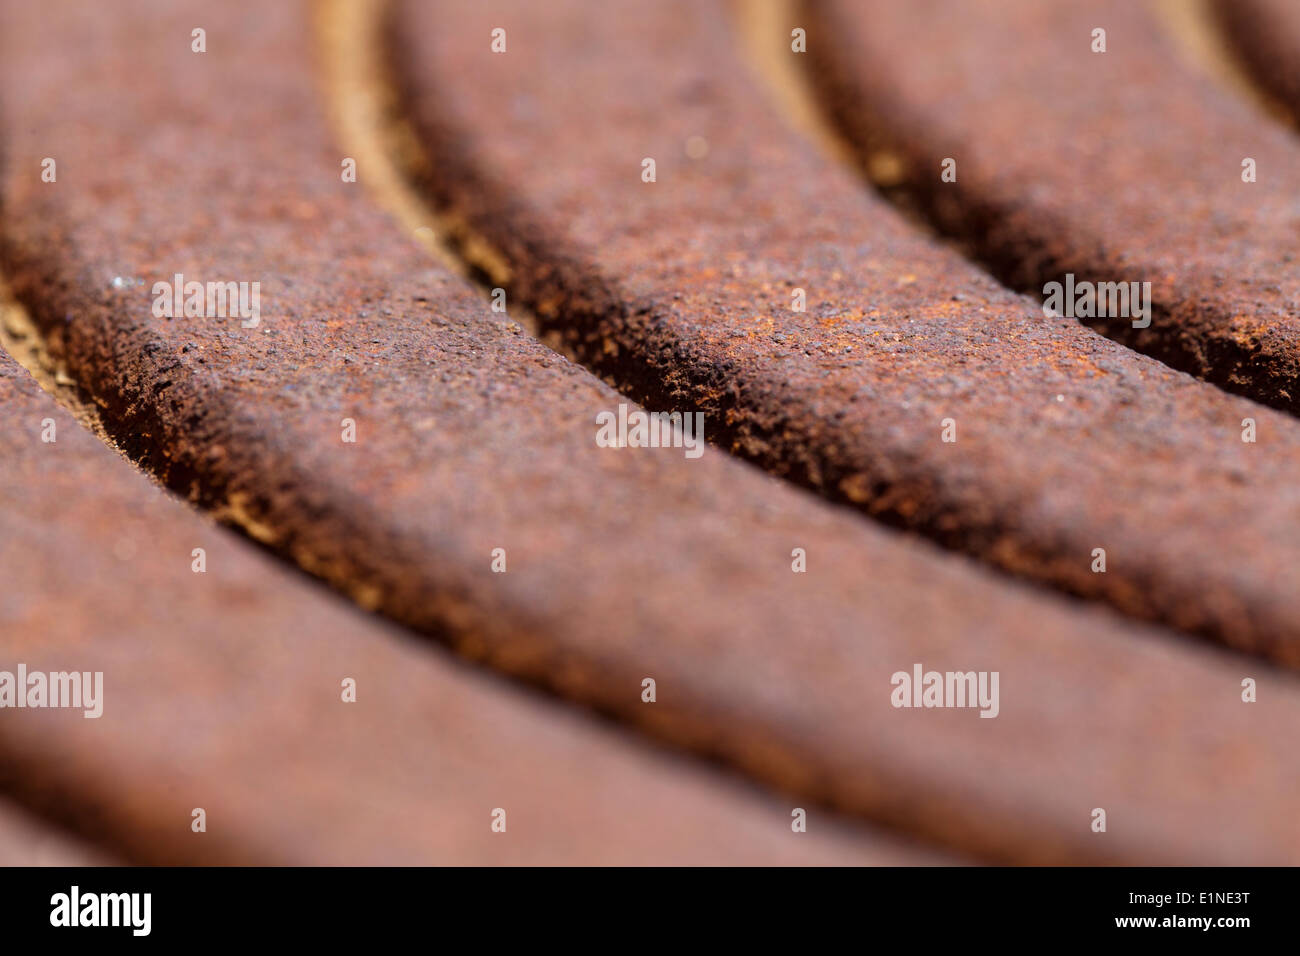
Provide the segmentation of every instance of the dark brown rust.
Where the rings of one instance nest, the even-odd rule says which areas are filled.
[[[790,831],[790,808],[661,753],[497,682],[361,613],[175,502],[82,430],[0,352],[0,671],[102,671],[101,717],[86,718],[81,710],[0,709],[0,789],[138,863],[443,864],[909,863],[934,859],[873,832],[840,825],[823,813],[803,836]],[[195,807],[207,811],[207,832],[191,831]],[[356,703],[343,702],[343,679],[356,680]],[[506,810],[506,832],[490,829],[495,808]],[[194,548],[204,548],[205,571],[194,572]]]
[[[1012,0],[989,9],[955,0],[809,0],[805,5],[811,40],[808,62],[841,126],[865,157],[889,156],[890,185],[920,201],[943,231],[965,239],[1009,285],[1041,294],[1045,284],[1072,272],[1081,281],[1150,281],[1153,305],[1150,328],[1141,329],[1124,320],[1098,319],[1091,323],[1100,331],[1172,365],[1291,414],[1300,411],[1300,329],[1296,195],[1300,188],[1300,145],[1284,130],[1185,62],[1141,3],[1113,0],[1077,5],[1064,0]],[[946,156],[957,160],[957,182],[941,182],[940,165]],[[1258,181],[1243,183],[1243,160],[1255,160]],[[1106,29],[1106,52],[1093,52],[1093,32]]]
[[[304,9],[296,4],[135,2],[67,11],[8,2],[0,88],[8,90],[5,248],[16,288],[119,431],[171,485],[231,514],[253,535],[373,607],[500,669],[612,714],[674,744],[717,757],[793,794],[998,859],[1029,861],[1255,862],[1300,860],[1300,821],[1290,812],[1300,761],[1285,732],[1300,719],[1300,688],[1292,676],[1033,591],[858,519],[712,451],[689,461],[679,449],[596,448],[594,415],[616,407],[620,396],[488,311],[487,301],[420,255],[340,174],[310,87]],[[238,320],[154,318],[149,286],[177,271],[200,280],[262,280],[262,326],[241,330]],[[890,676],[919,662],[940,670],[998,670],[1003,703],[997,719],[980,719],[972,709],[895,710]],[[1267,706],[1239,703],[1244,668],[1260,680]],[[208,28],[209,53],[193,55],[185,38],[200,21]],[[58,184],[39,182],[40,157],[60,156]],[[1106,838],[1089,829],[1095,806],[1111,813]],[[341,418],[357,420],[358,443],[340,443]],[[45,55],[84,36],[77,59]],[[937,436],[937,424],[909,437],[919,451]],[[793,549],[807,550],[808,572],[792,573]],[[507,551],[507,573],[490,571],[495,547]],[[657,680],[657,702],[642,702],[643,678]],[[690,85],[687,98],[713,97],[720,87]],[[1011,302],[982,278],[969,287]],[[404,752],[390,766],[416,773]],[[421,675],[393,697],[416,695]],[[411,721],[390,722],[396,740]]]
[[[1300,123],[1300,7],[1291,0],[1213,0],[1211,7],[1219,23],[1251,75],[1285,110],[1295,122]]]
[[[703,408],[719,439],[774,472],[1021,574],[1110,602],[1122,609],[1300,666],[1300,547],[1292,530],[1300,516],[1300,429],[1293,420],[1196,382],[1007,292],[952,253],[926,240],[845,173],[792,137],[747,79],[718,10],[699,3],[622,3],[593,11],[587,3],[454,2],[429,5],[399,2],[394,34],[407,95],[433,158],[428,185],[439,202],[499,245],[515,270],[514,292],[537,310],[546,328],[566,333],[584,358],[648,403]],[[516,38],[505,55],[490,52],[490,30],[513,25]],[[896,58],[919,57],[920,31],[891,45]],[[657,159],[657,183],[641,181],[644,157]],[[1259,443],[1242,443],[1245,418],[1256,421]],[[806,290],[807,312],[792,312],[794,288]],[[1096,548],[1107,551],[1107,573],[1093,573]],[[956,423],[956,443],[940,441],[946,419]],[[812,46],[820,61],[828,57],[823,33]],[[1091,198],[1085,191],[1061,187],[1063,197]]]

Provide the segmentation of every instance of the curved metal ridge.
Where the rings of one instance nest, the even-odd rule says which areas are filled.
[[[1300,143],[1253,104],[1227,92],[1183,60],[1143,4],[1117,0],[1078,5],[1061,0],[1014,0],[987,8],[954,0],[807,0],[805,18],[816,37],[807,65],[862,159],[885,153],[894,163],[890,184],[920,201],[941,230],[961,238],[1011,286],[1037,292],[1070,274],[1085,282],[1149,282],[1149,325],[1101,315],[1080,318],[1107,335],[1239,394],[1294,414],[1300,410],[1300,281],[1296,274]],[[956,180],[944,182],[940,168],[947,158],[956,162]],[[898,39],[924,34],[925,45],[916,49]]]
[[[33,318],[155,474],[359,601],[510,675],[616,717],[663,742],[714,758],[792,796],[992,859],[1021,861],[1288,862],[1300,858],[1300,824],[1289,810],[1300,768],[1286,731],[1300,719],[1297,679],[1246,659],[1024,586],[862,520],[711,450],[601,446],[596,416],[642,414],[587,372],[544,348],[406,239],[339,170],[345,158],[330,142],[310,78],[310,35],[302,6],[133,0],[66,11],[7,3],[0,85],[6,99],[3,257]],[[728,130],[747,136],[758,166],[697,180],[686,226],[673,226],[682,207],[646,208],[607,231],[638,297],[624,315],[631,325],[666,326],[656,269],[673,278],[676,256],[697,256],[714,273],[680,285],[679,323],[734,342],[734,363],[692,367],[728,395],[795,382],[813,422],[831,421],[846,375],[842,347],[890,361],[904,388],[885,403],[870,399],[880,381],[857,382],[845,426],[798,432],[800,408],[771,398],[765,434],[809,442],[809,473],[862,417],[880,416],[871,468],[904,474],[937,447],[957,475],[986,475],[961,493],[974,508],[991,491],[984,459],[1005,446],[1020,390],[967,419],[958,368],[937,376],[915,352],[926,337],[889,318],[840,340],[835,317],[817,303],[804,319],[762,328],[820,362],[801,377],[780,371],[764,340],[703,322],[700,296],[750,296],[768,274],[782,299],[788,290],[758,257],[717,257],[720,245],[761,224],[746,190],[767,182],[810,203],[818,245],[801,219],[771,220],[828,282],[864,263],[892,278],[894,254],[916,257],[881,315],[928,308],[920,284],[965,266],[891,224],[881,245],[860,230],[874,212],[849,178],[768,178],[779,155],[815,174],[823,168],[754,112],[699,132],[700,117],[732,95],[727,74],[674,73],[694,14],[659,23],[659,7],[618,7],[667,76],[633,55],[615,61],[605,83],[653,75],[679,106],[662,114],[701,135],[678,165],[729,154]],[[1064,421],[1049,412],[1000,475],[1010,483],[1022,471],[1043,484],[1027,526],[1078,491],[1051,491],[1071,474],[1043,453],[1043,440],[1070,421],[1108,428],[1159,369],[1082,332],[1090,350],[1056,354],[1065,323],[1023,323],[1024,302],[966,270],[964,308],[1014,334],[1056,383],[1116,374],[1116,392],[1072,390]],[[183,672],[179,656],[207,647],[236,674],[274,653],[273,688],[306,665],[314,678],[273,717],[291,729],[339,722],[333,647],[315,647],[324,626],[295,613],[291,630],[312,643],[241,642],[215,623],[190,645],[150,642],[164,675]],[[1163,601],[1186,596],[1194,614],[1238,622],[1237,601],[1251,599],[1237,642],[1276,651],[1288,620],[1280,569],[1244,590],[1227,576],[1166,590]],[[444,692],[405,657],[374,678],[392,707],[436,707]],[[920,686],[930,673],[981,675],[994,698],[930,708]],[[199,296],[188,316],[189,283],[260,283],[260,315],[232,314]],[[427,778],[415,752],[374,749],[362,771]],[[534,148],[513,138],[540,117],[525,97],[495,132],[503,149]],[[1158,380],[1170,406],[1220,399],[1177,376]],[[419,748],[407,725],[448,725],[437,710],[387,722],[395,746]],[[257,739],[250,726],[247,760],[296,769],[293,753]],[[958,410],[959,442],[942,443],[923,396]],[[168,716],[189,678],[130,698]],[[1114,451],[1164,447],[1154,419],[1143,419]],[[599,185],[599,164],[571,167],[537,151],[545,171]],[[1178,448],[1236,438],[1195,422]],[[358,793],[321,788],[332,813],[352,814]],[[167,633],[184,633],[188,602],[162,605]],[[982,353],[955,329],[945,345],[978,367]],[[575,748],[558,766],[571,785],[588,785]],[[656,354],[677,382],[698,386],[672,350]],[[717,404],[705,418],[705,438],[731,428]],[[1256,543],[1262,525],[1234,538],[1225,519],[1225,549]],[[736,207],[720,219],[712,193],[721,179]],[[586,77],[530,73],[521,83],[586,82]],[[197,22],[207,30],[207,52],[194,53],[187,39]],[[40,182],[43,156],[58,156],[58,183]],[[1088,504],[1104,517],[1111,490],[1096,484]],[[1240,701],[1245,676],[1259,681],[1259,704]],[[741,375],[743,360],[774,370],[766,381]],[[1111,815],[1106,836],[1090,828],[1097,806]],[[535,14],[572,18],[574,7],[559,3]],[[72,59],[44,55],[65,42],[82,52]],[[900,514],[928,499],[895,494]],[[1128,513],[1101,522],[1112,541]],[[610,338],[608,348],[631,350],[636,337]],[[726,67],[725,45],[700,61]],[[1005,507],[1024,486],[984,501]],[[527,772],[516,752],[501,772]],[[307,815],[288,833],[306,842]],[[597,11],[584,31],[613,22]],[[220,595],[231,606],[253,586]],[[189,551],[159,537],[159,552]],[[182,275],[179,311],[169,284]],[[919,669],[913,696],[899,689]],[[483,752],[476,737],[458,755]],[[519,191],[520,210],[540,199]]]
[[[483,676],[344,604],[169,498],[81,429],[8,360],[0,354],[0,687],[22,670],[25,708],[0,693],[0,786],[44,814],[137,863],[174,864],[772,863],[811,864],[928,862],[936,858],[867,829],[846,827],[815,811],[806,840],[790,834],[789,808],[614,733]],[[54,691],[38,698],[31,674],[92,674],[78,685],[80,707],[53,708]],[[23,846],[0,826],[0,854]],[[505,832],[491,829],[496,809],[505,810]]]
[[[1007,292],[954,253],[929,240],[792,134],[748,80],[716,4],[628,3],[598,11],[574,0],[539,7],[520,0],[486,2],[398,3],[393,37],[408,102],[434,160],[430,194],[498,245],[516,270],[512,293],[536,309],[544,328],[565,335],[585,361],[649,403],[703,409],[718,441],[780,475],[1014,572],[1296,666],[1300,659],[1300,547],[1290,529],[1300,517],[1300,423],[1200,383]],[[502,56],[481,39],[499,25],[519,38]],[[805,56],[819,64],[828,58],[824,35]],[[643,160],[656,159],[656,182],[643,182]]]

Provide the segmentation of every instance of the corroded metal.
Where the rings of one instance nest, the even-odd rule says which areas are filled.
[[[1287,733],[1300,719],[1296,678],[1016,583],[828,506],[717,452],[598,447],[594,416],[618,407],[620,396],[493,313],[476,291],[425,257],[341,175],[314,96],[304,8],[291,4],[134,2],[50,9],[7,3],[0,85],[6,96],[4,253],[16,290],[123,441],[160,477],[358,600],[499,670],[606,713],[667,743],[721,760],[815,808],[831,807],[989,858],[1020,861],[1293,862],[1300,857],[1300,823],[1291,811],[1300,765]],[[641,349],[645,381],[682,383],[663,403],[756,393],[770,419],[749,435],[796,449],[799,468],[835,479],[826,451],[875,415],[873,474],[897,476],[890,505],[901,514],[934,506],[919,475],[932,448],[947,449],[948,499],[987,509],[994,540],[1072,498],[1068,491],[1022,500],[1023,484],[989,497],[988,463],[1015,433],[1026,443],[996,473],[1010,482],[1025,470],[1047,491],[1071,470],[1043,453],[1043,440],[1074,421],[1097,431],[1122,410],[1113,393],[1143,396],[1150,378],[1171,409],[1204,393],[1091,337],[1092,352],[1060,349],[1065,323],[1023,322],[1025,304],[894,224],[880,242],[864,237],[864,219],[880,215],[849,179],[781,178],[781,155],[804,171],[823,168],[760,112],[722,120],[733,90],[724,43],[684,71],[677,50],[698,53],[685,6],[596,8],[553,4],[513,40],[505,61],[548,36],[548,17],[582,31],[647,28],[579,78],[526,56],[516,87],[469,68],[465,87],[494,87],[510,107],[493,133],[509,145],[519,126],[551,124],[541,107],[626,74],[651,82],[623,106],[637,121],[659,115],[669,143],[708,137],[660,167],[659,187],[683,176],[694,208],[642,206],[640,219],[602,230],[620,269],[606,289],[637,334],[604,339],[610,351]],[[173,577],[159,579],[161,633],[188,638],[93,646],[159,663],[130,699],[173,722],[201,662],[227,677],[244,758],[263,768],[298,767],[298,751],[256,740],[265,723],[241,716],[240,677],[265,666],[278,689],[307,666],[329,693],[295,692],[275,714],[291,728],[346,721],[333,678],[340,668],[370,666],[369,640],[334,649],[304,607],[245,642],[231,611],[264,593],[243,578],[200,632]],[[423,767],[412,728],[454,727],[478,706],[435,684],[404,651],[373,683],[386,706],[446,708],[375,716],[391,736],[361,735],[353,780],[384,772],[420,791],[434,774],[455,778],[491,747],[466,734],[461,765]],[[841,315],[814,286],[809,313],[773,319],[796,277],[723,242],[785,228],[786,251],[824,280],[874,271],[892,290],[873,320]],[[961,405],[978,369],[992,367],[999,330],[1021,341],[1043,388],[1073,382],[1069,403],[1045,395],[1035,428],[1008,414],[966,418]],[[1000,673],[1001,707],[993,720],[968,707],[917,710],[892,706],[892,676],[924,668]],[[178,272],[195,281],[261,281],[261,318],[155,316],[153,286]],[[588,182],[566,209],[595,230],[594,207],[620,208],[601,190],[607,117],[592,113],[586,166],[535,152],[540,172]],[[961,280],[946,313],[989,322],[980,350],[958,326],[942,341],[954,363],[936,375],[919,319],[946,269]],[[754,184],[803,197],[806,220],[753,218]],[[1263,575],[1246,620],[1272,637],[1290,609]],[[577,745],[553,761],[573,792],[591,789],[593,773]],[[436,33],[465,33],[487,55],[490,34],[448,7]],[[1138,471],[1168,430],[1126,431]],[[1121,546],[1113,557],[1140,598],[1144,566]],[[347,814],[366,793],[322,786],[320,798]],[[746,166],[686,168],[736,151],[733,131],[749,149]],[[940,445],[938,406],[957,410],[959,443]],[[856,363],[888,358],[896,383],[862,378]],[[707,407],[706,434],[736,434],[718,403]],[[1242,704],[1238,684],[1249,674],[1269,706]],[[98,565],[69,565],[76,581],[113,579]],[[94,37],[72,58],[45,55],[80,35]],[[1101,805],[1111,814],[1108,835],[1092,833],[1090,812]],[[39,181],[42,156],[59,156],[58,183]],[[205,22],[209,52],[192,54],[187,37]],[[644,144],[634,142],[628,164],[637,189]],[[843,487],[881,504],[868,479]],[[190,550],[157,531],[158,553]],[[673,274],[681,257],[699,261],[700,274]],[[718,351],[695,358],[692,329]],[[1089,392],[1093,373],[1125,383]],[[1197,431],[1207,448],[1235,436]],[[916,258],[912,271],[896,275],[897,255]],[[663,279],[681,296],[663,308]],[[303,730],[310,747],[339,743]],[[286,835],[265,821],[266,845]],[[664,88],[681,109],[660,111]],[[505,734],[519,724],[487,716]]]
[[[954,0],[809,0],[804,7],[814,39],[807,66],[862,155],[888,168],[888,184],[917,198],[943,230],[962,237],[1012,286],[1038,292],[1069,272],[1089,281],[1150,281],[1153,307],[1149,328],[1110,318],[1091,322],[1103,333],[1240,394],[1293,413],[1300,411],[1300,283],[1296,271],[1300,144],[1250,104],[1186,63],[1142,3],[1015,0],[987,8]],[[940,170],[945,157],[957,160],[956,182],[942,182]],[[1247,159],[1253,162],[1255,182],[1244,182]]]
[[[1017,573],[1297,666],[1300,659],[1300,546],[1291,531],[1300,518],[1300,428],[1294,420],[1195,381],[1006,291],[953,252],[929,240],[847,174],[794,137],[767,105],[732,50],[728,25],[713,4],[628,2],[596,11],[584,3],[454,2],[431,5],[399,2],[393,34],[402,84],[432,159],[426,186],[439,202],[502,249],[514,270],[513,290],[590,362],[640,400],[703,409],[718,439],[774,472]],[[990,134],[972,100],[988,89],[1037,104],[1041,82],[1003,91],[995,52],[1024,33],[978,5],[958,4],[960,15],[928,17],[932,4],[899,4],[875,31],[860,16],[833,33],[853,68],[934,77],[900,106],[958,118],[991,137],[987,155],[960,150],[958,184],[980,183],[996,173],[1010,188],[1041,179],[1040,199],[1104,220],[1117,196],[1086,176],[1095,148],[1068,140],[1053,117],[1027,141]],[[1222,190],[1241,191],[1233,223],[1260,222],[1265,250],[1248,269],[1259,294],[1292,281],[1281,264],[1295,240],[1266,209],[1291,174],[1269,159],[1270,184],[1243,185],[1217,136],[1160,167],[1148,183],[1151,196],[1199,188],[1216,175],[1226,183],[1189,206],[1215,221]],[[1152,237],[1141,246],[1164,263],[1142,274],[1164,291],[1183,260],[1214,244],[1186,222],[1176,243]],[[1036,264],[1073,239],[1074,221],[1059,225],[1016,246]],[[814,67],[830,61],[833,31],[810,29],[807,58]],[[1116,28],[1099,75],[1130,63],[1125,34]],[[1265,129],[1248,147],[1270,157],[1285,148],[1279,133]],[[958,50],[947,73],[931,51],[936,35]],[[1069,153],[1068,174],[1046,162],[1049,143]],[[514,36],[503,55],[489,48],[495,26]],[[886,110],[896,83],[883,73],[876,102]],[[939,184],[942,149],[918,168]],[[964,66],[987,59],[978,81],[958,82]],[[656,159],[656,182],[643,181],[643,160]],[[872,41],[861,55],[847,41],[860,33]],[[893,18],[916,22],[913,31],[887,30]],[[1200,278],[1219,283],[1228,272],[1206,269]],[[1096,571],[1095,550],[1107,552],[1106,573]]]
[[[0,671],[100,673],[95,718],[80,708],[0,708],[0,786],[36,810],[129,860],[148,863],[374,864],[591,863],[909,863],[937,859],[867,829],[846,826],[813,809],[818,825],[796,840],[790,832],[790,809],[612,732],[499,683],[357,611],[168,497],[72,421],[7,356],[0,358]],[[0,815],[0,855],[40,856],[30,825],[12,833]],[[505,810],[505,832],[493,832],[493,812]],[[204,832],[195,832],[195,808],[204,810]]]

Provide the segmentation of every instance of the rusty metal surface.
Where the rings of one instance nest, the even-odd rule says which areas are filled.
[[[809,0],[804,7],[810,31],[819,34],[807,63],[843,128],[865,154],[889,154],[890,183],[915,197],[943,230],[966,240],[1012,287],[1036,290],[1068,273],[1095,281],[1150,281],[1154,306],[1149,329],[1110,319],[1094,322],[1099,331],[1233,391],[1292,413],[1300,411],[1300,281],[1295,264],[1300,213],[1300,142],[1183,60],[1142,3],[1116,0],[1087,4],[1014,0],[987,9],[955,0]],[[957,182],[941,183],[938,169],[944,156],[958,159]],[[1093,53],[1092,30],[1107,29],[1107,52]],[[1256,160],[1257,182],[1244,183],[1242,162]]]
[[[924,239],[847,175],[786,133],[730,50],[727,26],[711,5],[643,2],[595,11],[577,0],[540,7],[519,2],[399,4],[394,37],[408,98],[434,159],[428,185],[441,203],[472,223],[507,253],[515,270],[514,293],[536,307],[545,326],[565,332],[585,359],[655,405],[700,407],[733,449],[780,474],[1013,571],[1296,666],[1300,662],[1300,548],[1292,531],[1300,517],[1300,429],[1293,420],[1199,383],[1005,291],[954,254]],[[503,55],[491,53],[483,35],[513,22],[520,39]],[[641,182],[641,161],[657,156],[658,182]],[[707,143],[707,156],[691,159],[683,146],[695,136]],[[807,312],[790,311],[795,287],[807,290]],[[1241,442],[1245,418],[1257,423],[1258,443]],[[1096,547],[1107,550],[1107,573],[1091,570]],[[940,441],[945,418],[956,423],[957,442]]]
[[[1257,82],[1286,109],[1293,120],[1300,122],[1300,6],[1289,0],[1214,0],[1211,6],[1217,20],[1247,69]]]
[[[680,451],[596,448],[594,413],[616,407],[618,395],[493,315],[477,294],[423,257],[340,176],[310,85],[305,18],[299,5],[224,4],[137,2],[51,11],[6,3],[0,88],[6,92],[5,256],[16,289],[120,431],[165,479],[359,600],[499,669],[606,712],[676,745],[718,758],[783,791],[995,859],[1024,861],[1283,862],[1300,860],[1300,824],[1289,807],[1300,781],[1300,758],[1286,736],[1300,718],[1300,688],[1291,675],[1032,590],[860,520],[712,451],[688,461]],[[262,327],[244,331],[236,320],[168,320],[152,316],[148,283],[180,272],[206,280],[262,280]],[[917,711],[891,707],[891,674],[913,666],[1000,672],[1002,712],[986,721],[967,708]],[[1132,391],[1157,368],[1125,370],[1123,354],[1098,339],[1092,366],[1115,362]],[[899,248],[918,253],[917,273],[956,264],[898,233]],[[222,43],[197,57],[183,40],[201,20]],[[720,78],[675,89],[689,101],[712,101],[726,86]],[[967,272],[968,294],[1015,304],[988,280]],[[865,248],[859,238],[842,254],[829,244],[810,253],[850,266]],[[1025,325],[1018,333],[1047,352],[1056,326]],[[58,184],[41,184],[35,171],[44,155],[60,156]],[[1243,675],[1260,680],[1261,704],[1242,705],[1237,692]],[[1248,613],[1276,612],[1265,574]],[[1103,805],[1112,816],[1108,835],[1090,832],[1090,811]],[[407,701],[428,679],[415,671],[391,699]],[[876,348],[907,355],[902,326]],[[1186,400],[1191,384],[1174,379],[1164,407]],[[340,418],[357,420],[357,444],[340,443]],[[682,246],[708,242],[714,229],[703,219]],[[730,339],[761,363],[778,362],[765,348]],[[898,430],[918,453],[930,443],[926,432]],[[490,572],[494,547],[507,550],[508,573]],[[793,548],[807,549],[808,572],[791,573]],[[83,52],[74,60],[44,55],[68,42]],[[816,182],[792,179],[783,188],[818,196]],[[657,680],[657,702],[641,701],[643,678]],[[749,386],[713,370],[718,391]],[[309,664],[324,667],[331,652],[311,644]],[[389,720],[394,747],[412,721]],[[725,282],[748,290],[743,262]],[[158,613],[182,614],[183,602],[158,602]],[[298,619],[293,632],[315,636],[320,627]],[[404,754],[390,772],[419,773]],[[642,265],[674,260],[656,248]]]
[[[6,357],[0,354],[0,671],[102,671],[101,717],[85,718],[82,709],[0,709],[0,788],[18,794],[29,807],[140,863],[457,864],[820,864],[929,862],[940,858],[869,830],[845,826],[814,809],[807,834],[790,832],[790,806],[684,762],[487,677],[358,611],[172,500],[77,426]],[[195,807],[206,810],[206,833],[191,831]],[[356,703],[343,702],[343,679],[356,680]],[[494,809],[505,809],[506,832],[491,831]],[[205,572],[191,570],[196,546],[205,549]],[[0,828],[0,855],[19,845]],[[54,443],[41,441],[47,418],[55,422]]]

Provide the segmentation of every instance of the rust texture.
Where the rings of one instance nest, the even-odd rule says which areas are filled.
[[[597,448],[595,413],[616,408],[620,395],[490,312],[486,300],[424,256],[341,177],[309,79],[309,30],[300,4],[134,2],[49,10],[8,2],[0,69],[6,149],[4,251],[16,294],[137,455],[169,484],[356,598],[492,667],[598,709],[680,747],[718,758],[794,796],[994,859],[1024,861],[1283,862],[1300,860],[1300,824],[1289,806],[1300,782],[1300,756],[1286,738],[1300,716],[1296,677],[1024,586],[869,523],[711,450],[691,461],[678,449]],[[788,353],[821,355],[821,372],[802,376],[805,399],[832,401],[860,358],[826,358],[829,345],[898,356],[899,408],[883,425],[920,458],[937,445],[937,421],[909,430],[906,400],[922,401],[922,379],[948,403],[974,379],[919,367],[920,332],[886,318],[840,337],[826,307],[780,328],[762,314],[725,326],[695,310],[706,287],[726,319],[725,297],[752,294],[763,260],[739,257],[681,289],[681,320],[727,343],[735,363],[709,372],[720,393],[754,389],[741,360],[800,378]],[[1112,362],[1122,383],[1038,413],[1052,428],[1064,417],[1101,432],[1152,376],[1169,410],[1203,394],[1096,339],[1088,362],[1047,362],[1059,324],[1023,323],[1014,330],[1046,367],[1078,379]],[[966,708],[918,711],[891,707],[891,675],[918,662],[931,669],[999,671],[1003,706],[994,720]],[[154,317],[150,285],[179,272],[199,281],[261,280],[261,326],[243,330],[238,320]],[[696,15],[668,4],[669,22],[626,8],[669,71],[666,87],[690,106],[690,126],[729,102],[726,73],[682,81],[675,51]],[[699,179],[700,215],[667,243],[641,249],[631,280],[646,290],[645,323],[662,322],[645,269],[673,272],[676,254],[735,236],[708,218],[711,186]],[[779,216],[794,249],[853,274],[872,249],[810,203],[821,246]],[[1002,450],[972,417],[950,464],[974,484],[980,458]],[[896,228],[890,243],[916,259],[916,288],[942,268],[962,268]],[[966,308],[1023,308],[984,277],[965,271]],[[1251,614],[1277,614],[1280,568],[1253,583]],[[795,143],[755,141],[751,159],[781,156],[820,169]],[[721,148],[732,130],[775,135],[762,114],[706,131]],[[488,31],[447,7],[437,34],[473,27],[473,46],[487,51]],[[315,624],[295,614],[294,631],[313,638],[293,659],[324,667]],[[510,129],[553,121],[525,98],[522,119],[493,133],[527,154]],[[858,379],[845,425],[855,424],[882,385]],[[581,128],[596,156],[575,178],[596,189],[605,142]],[[1029,527],[1072,498],[1064,490],[1019,513]],[[1029,458],[1043,459],[1040,428],[1010,460],[1009,481]],[[158,601],[172,634],[190,620],[183,599]],[[1261,682],[1261,705],[1243,707],[1238,697],[1243,668]],[[779,178],[782,192],[821,197],[817,178]],[[613,64],[638,77],[650,67],[612,43]],[[784,411],[774,384],[767,408],[799,433],[803,411]],[[186,38],[195,22],[207,23],[209,53],[193,55]],[[1112,815],[1108,839],[1090,832],[1089,813],[1103,805]],[[860,200],[847,178],[829,195],[850,212]],[[1208,447],[1229,440],[1233,422],[1194,434]],[[955,331],[947,341],[980,369],[981,353]],[[58,183],[39,182],[40,157],[59,156]],[[387,759],[391,773],[421,773],[415,754]],[[614,17],[585,6],[586,29],[610,30]],[[413,670],[392,700],[414,697],[427,678]],[[577,9],[563,3],[545,11],[573,27]],[[342,418],[356,420],[357,443],[340,442]],[[807,551],[808,572],[792,573],[792,549]],[[611,204],[596,190],[573,214]],[[507,573],[490,571],[496,547],[507,552]],[[905,457],[880,454],[881,468],[908,468]],[[388,721],[395,747],[413,722]],[[644,678],[657,681],[656,703],[641,700]],[[737,188],[771,174],[732,172]],[[875,269],[892,276],[891,262],[878,247]],[[1169,428],[1131,436],[1162,444]],[[785,365],[769,341],[787,334]],[[78,58],[44,55],[71,42]],[[556,83],[563,69],[522,79]],[[734,228],[753,210],[737,202]],[[725,420],[716,405],[705,432]],[[703,64],[728,62],[712,47]]]
[[[83,709],[0,709],[0,786],[36,810],[139,863],[367,864],[906,863],[933,859],[873,832],[839,825],[826,815],[799,838],[790,832],[790,809],[641,744],[491,679],[365,615],[174,501],[77,426],[16,366],[0,354],[0,581],[0,670],[102,672],[102,716],[86,719]],[[207,832],[191,831],[195,807],[206,810]],[[506,810],[506,832],[490,830],[495,808]],[[356,703],[343,702],[343,679],[356,680]],[[205,572],[193,571],[194,548],[204,548]],[[19,845],[0,828],[0,853]],[[53,444],[42,441],[46,419],[54,422]]]
[[[1171,370],[1001,288],[954,253],[925,239],[847,174],[794,138],[765,104],[731,50],[727,25],[711,4],[631,3],[594,11],[576,0],[543,6],[514,2],[400,3],[393,32],[406,94],[433,158],[427,185],[436,199],[503,249],[515,269],[513,290],[597,368],[622,382],[633,396],[662,406],[699,408],[733,450],[788,478],[1013,571],[1296,666],[1300,661],[1300,548],[1292,531],[1300,517],[1300,428],[1290,419]],[[519,37],[505,55],[491,53],[484,36],[513,24]],[[1079,200],[1090,192],[1054,181],[1049,193]],[[645,157],[657,159],[657,182],[641,181]],[[1242,443],[1245,418],[1257,422],[1258,443]],[[1107,550],[1108,572],[1092,572],[1096,548]],[[956,443],[941,442],[944,420],[956,423]],[[806,292],[807,311],[791,311],[796,287]],[[893,42],[895,60],[918,45]],[[1159,189],[1183,187],[1170,171]]]
[[[1149,329],[1111,318],[1092,321],[1098,330],[1174,366],[1281,410],[1300,412],[1300,282],[1296,267],[1300,144],[1253,105],[1225,90],[1181,57],[1142,3],[1113,0],[1087,4],[1014,0],[989,9],[953,0],[808,0],[804,7],[813,41],[808,63],[827,103],[869,164],[887,166],[884,184],[916,199],[944,232],[963,238],[1011,286],[1037,292],[1071,272],[1080,280],[1150,282],[1153,306]],[[957,182],[941,182],[939,165],[946,156],[957,160]],[[1093,29],[1106,29],[1106,52],[1093,52]],[[1257,182],[1242,180],[1245,158],[1256,160]],[[899,40],[922,35],[926,42],[916,48]]]
[[[1300,7],[1290,0],[1214,0],[1211,7],[1216,19],[1251,75],[1287,112],[1294,122],[1300,123]],[[1296,167],[1293,159],[1291,169]]]

